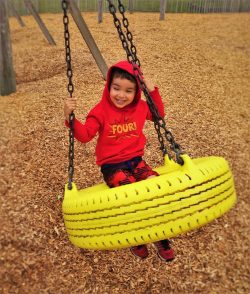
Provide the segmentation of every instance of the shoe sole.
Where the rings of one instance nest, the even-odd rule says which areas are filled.
[[[171,259],[165,259],[158,253],[157,252],[158,257],[163,261],[167,262],[171,262],[176,258],[174,257]]]
[[[147,256],[143,257],[141,257],[137,255],[130,250],[131,254],[137,258],[141,259],[142,260],[147,258],[149,254]]]
[[[136,255],[132,253],[132,255],[136,257],[138,259],[143,260],[147,258],[149,256],[143,257],[141,257]]]

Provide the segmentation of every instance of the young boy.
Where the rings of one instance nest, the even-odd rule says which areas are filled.
[[[100,167],[105,181],[110,188],[143,180],[158,175],[142,158],[146,141],[143,131],[144,124],[146,120],[152,120],[152,115],[146,102],[141,99],[141,92],[139,84],[133,74],[133,67],[128,61],[121,61],[112,66],[108,71],[106,83],[101,100],[89,113],[84,124],[75,119],[74,128],[74,137],[84,144],[94,138],[97,133],[99,134],[96,147],[96,162]],[[169,240],[163,240],[155,243],[160,258],[166,261],[174,260],[174,252],[170,245]],[[145,83],[158,109],[160,115],[164,117],[164,108],[161,97],[157,88],[151,82],[144,80]],[[64,113],[66,121],[66,126],[69,127],[69,116],[76,107],[76,98],[66,98],[64,106]],[[139,245],[131,248],[131,252],[135,255],[141,258],[145,258],[149,255],[146,245]]]

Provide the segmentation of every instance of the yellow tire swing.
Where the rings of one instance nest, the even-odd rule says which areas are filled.
[[[69,181],[65,188],[65,193],[62,208],[65,225],[70,241],[75,245],[81,248],[104,250],[123,248],[157,241],[172,237],[198,228],[219,217],[229,210],[236,203],[236,195],[233,177],[228,164],[224,158],[212,156],[192,159],[186,154],[182,154],[180,146],[174,141],[174,137],[166,127],[164,119],[160,117],[151,97],[136,66],[134,65],[135,75],[139,80],[150,109],[154,118],[154,122],[165,161],[164,165],[155,169],[161,176],[114,188],[110,188],[104,183],[78,191],[73,179],[74,135],[74,113],[70,117],[70,128],[69,135],[70,139],[69,154]],[[124,14],[124,7],[119,0],[119,10],[123,17],[123,23],[126,28],[130,47],[121,29],[121,22],[117,19],[115,6],[108,0],[110,13],[113,15],[115,24],[129,61],[140,66],[140,62],[136,56],[136,50],[132,42],[132,35],[128,28],[128,21]],[[71,61],[68,26],[67,7],[67,1],[62,1],[62,6],[64,13],[65,41],[66,49],[67,75],[69,80],[68,89],[71,98],[73,91]],[[164,138],[168,141],[176,157],[174,162],[164,145]]]

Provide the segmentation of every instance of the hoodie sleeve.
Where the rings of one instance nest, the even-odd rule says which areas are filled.
[[[150,96],[151,96],[158,110],[159,114],[162,118],[165,116],[164,106],[162,101],[162,97],[160,95],[158,87],[154,87],[156,88],[154,90],[150,92]],[[148,120],[152,120],[152,115],[150,109],[149,110],[147,117]]]
[[[97,133],[100,127],[100,124],[98,119],[94,116],[90,114],[89,114],[86,119],[85,123],[81,123],[80,121],[75,118],[74,125],[74,137],[79,141],[83,143],[86,143],[93,139]],[[68,121],[65,121],[65,125],[69,128],[69,124]]]

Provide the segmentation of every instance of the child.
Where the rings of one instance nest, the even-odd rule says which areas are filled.
[[[152,120],[152,115],[146,102],[141,99],[141,92],[139,84],[133,74],[133,65],[126,61],[121,61],[110,68],[107,75],[107,79],[101,101],[89,112],[84,125],[75,118],[74,129],[74,137],[81,142],[85,143],[91,140],[98,133],[98,138],[96,148],[96,162],[100,167],[105,181],[110,188],[142,180],[159,175],[141,158],[144,154],[144,148],[146,143],[146,139],[142,131],[146,120]],[[174,252],[170,245],[169,240],[163,240],[155,243],[160,258],[166,261],[174,260]],[[164,117],[164,108],[161,97],[157,89],[151,82],[144,80],[145,83],[158,109],[160,115]],[[64,113],[66,121],[66,126],[69,127],[69,116],[76,107],[76,98],[66,98],[64,106]],[[141,258],[145,258],[149,255],[146,245],[139,245],[131,248],[131,252],[135,255]]]

